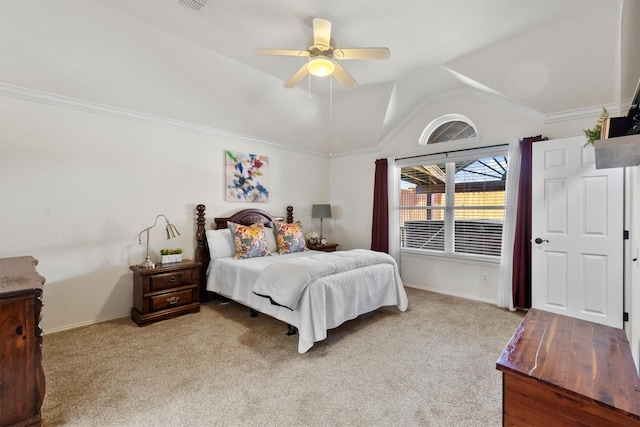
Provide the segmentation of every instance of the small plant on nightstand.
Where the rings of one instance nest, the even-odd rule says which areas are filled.
[[[161,263],[164,264],[173,263],[182,261],[182,252],[183,252],[181,248],[174,249],[160,249],[161,259]]]
[[[308,244],[311,245],[317,245],[320,241],[320,237],[318,233],[314,230],[310,232],[305,236],[305,237]]]

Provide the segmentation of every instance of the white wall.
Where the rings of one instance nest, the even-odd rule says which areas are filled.
[[[621,92],[620,94],[622,101],[630,100],[634,95],[640,75],[640,51],[637,46],[640,41],[640,37],[638,33],[638,22],[640,22],[640,2],[626,0],[623,5],[622,10],[621,49],[621,56],[620,60],[621,64],[620,78],[621,82]]]
[[[0,59],[0,92],[3,84],[30,89],[132,111],[140,112],[252,136],[260,139],[306,146],[309,150],[328,151],[325,132],[309,132],[306,123],[326,123],[326,106],[308,98],[306,90],[284,90],[281,80],[127,15],[99,2],[82,0],[44,1],[0,1]],[[178,5],[178,13],[192,13]]]
[[[322,121],[324,108],[308,102],[304,91],[282,91],[282,82],[94,2],[69,0],[62,6],[52,2],[7,2],[0,17],[0,57],[6,59],[0,69],[0,207],[0,257],[32,255],[40,260],[39,270],[47,279],[42,327],[48,331],[126,315],[132,304],[130,265],[143,261],[144,248],[137,243],[137,233],[151,224],[159,212],[167,215],[183,235],[167,244],[160,226],[152,231],[152,254],[167,245],[184,247],[186,257],[193,256],[194,206],[205,202],[210,217],[231,213],[243,205],[223,202],[223,149],[268,155],[271,167],[271,202],[257,206],[276,214],[292,203],[306,228],[319,228],[319,221],[309,219],[312,203],[332,203],[333,219],[324,223],[325,234],[344,249],[370,246],[374,159],[425,154],[426,148],[418,145],[419,134],[431,120],[447,113],[464,114],[477,124],[481,138],[476,145],[491,145],[539,133],[554,139],[578,135],[594,123],[595,118],[544,124],[541,118],[526,111],[515,113],[471,93],[436,101],[428,101],[375,150],[330,159],[281,148],[270,142],[282,126],[290,130],[287,143],[304,143],[319,150],[325,135],[310,134],[296,124],[315,117]],[[407,284],[484,300],[496,300],[497,266],[489,264],[472,265],[441,259],[425,259],[411,255],[400,259]],[[4,84],[82,99],[75,109],[34,101],[2,95]],[[240,139],[236,134],[210,131],[203,127],[170,126],[171,122],[162,119],[156,124],[109,114],[111,106],[256,136],[255,140]],[[639,58],[629,42],[623,53],[634,52],[622,66],[623,81]],[[108,106],[102,115],[83,108],[84,100]],[[257,98],[255,87],[272,87],[271,97]],[[228,85],[230,75],[241,75],[245,85]],[[488,282],[478,282],[482,273],[487,273]]]
[[[389,138],[379,152],[335,157],[331,162],[331,202],[340,215],[332,221],[336,238],[345,249],[370,247],[375,159],[392,156],[397,158],[427,154],[435,151],[447,151],[442,147],[425,147],[418,144],[421,133],[431,121],[446,114],[462,114],[469,118],[477,127],[480,138],[477,142],[465,146],[481,146],[507,143],[512,139],[541,134],[552,139],[582,135],[582,129],[593,127],[596,118],[545,124],[533,117],[524,114],[517,114],[472,95],[463,93],[458,96],[428,103],[409,120],[395,136]],[[401,275],[406,285],[483,301],[495,302],[497,298],[499,265],[495,263],[465,262],[449,258],[402,254],[400,262]],[[486,273],[487,281],[482,279]]]
[[[311,226],[310,210],[313,203],[329,202],[328,159],[312,140],[323,136],[307,133],[301,124],[318,117],[321,108],[308,100],[305,91],[285,91],[277,79],[94,1],[38,2],[3,2],[0,15],[0,57],[4,66],[0,67],[0,177],[1,181],[0,257],[31,255],[40,260],[39,271],[47,279],[42,327],[49,331],[127,315],[132,305],[131,266],[144,260],[144,248],[136,241],[139,231],[151,225],[159,213],[165,214],[183,235],[167,243],[162,223],[151,231],[151,254],[163,247],[183,247],[186,258],[193,257],[195,204],[204,203],[211,218],[228,214],[243,207],[257,206],[275,214],[285,214],[286,205],[292,204],[304,225]],[[223,151],[227,149],[269,156],[271,201],[262,205],[223,202]],[[291,144],[300,141],[313,149],[280,148],[279,130],[285,128]]]
[[[307,227],[311,227],[311,204],[329,200],[328,158],[308,155],[234,137],[194,130],[180,129],[36,102],[0,96],[0,170],[2,214],[0,218],[0,257],[31,255],[39,260],[38,270],[46,279],[42,326],[45,332],[127,315],[132,305],[132,276],[128,266],[144,261],[145,247],[138,244],[137,233],[152,224],[159,213],[165,214],[181,233],[180,237],[167,242],[163,223],[151,230],[151,253],[157,256],[162,247],[183,247],[186,258],[193,258],[196,204],[203,203],[207,206],[207,217],[223,216],[245,207],[255,207],[284,215],[286,206],[294,205],[296,217]],[[269,156],[270,172],[270,200],[264,204],[224,202],[224,153],[226,149]]]

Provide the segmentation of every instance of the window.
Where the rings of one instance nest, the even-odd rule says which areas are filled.
[[[475,126],[467,117],[457,114],[449,114],[437,118],[427,125],[420,138],[419,143],[422,145],[427,145],[476,138],[477,132]]]
[[[502,229],[504,220],[505,188],[508,160],[506,146],[504,150],[488,149],[473,150],[422,157],[418,164],[414,158],[408,163],[400,163],[400,226],[401,248],[406,250],[466,256],[499,257],[501,252]]]

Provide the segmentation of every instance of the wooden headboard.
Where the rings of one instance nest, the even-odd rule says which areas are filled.
[[[198,204],[196,208],[196,247],[194,257],[196,262],[201,262],[199,278],[199,295],[201,303],[213,300],[215,296],[214,293],[206,291],[206,273],[210,260],[210,254],[206,238],[206,223],[205,212],[206,206],[203,204]],[[224,217],[214,218],[214,224],[212,224],[212,229],[222,229],[227,228],[227,222],[232,222],[244,225],[249,225],[262,222],[265,227],[274,228],[274,221],[283,221],[284,217],[277,217],[259,209],[251,208],[241,210],[228,217]],[[286,223],[293,223],[293,206],[287,206]]]

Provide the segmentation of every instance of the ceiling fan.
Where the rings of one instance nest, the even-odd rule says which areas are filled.
[[[321,18],[313,18],[313,45],[304,51],[277,49],[254,49],[254,53],[265,55],[296,56],[309,58],[308,62],[303,65],[285,84],[285,88],[293,88],[306,76],[310,73],[316,76],[327,76],[331,75],[349,91],[355,88],[359,85],[340,64],[337,60],[387,59],[390,55],[389,48],[337,48],[331,45],[331,22]]]

